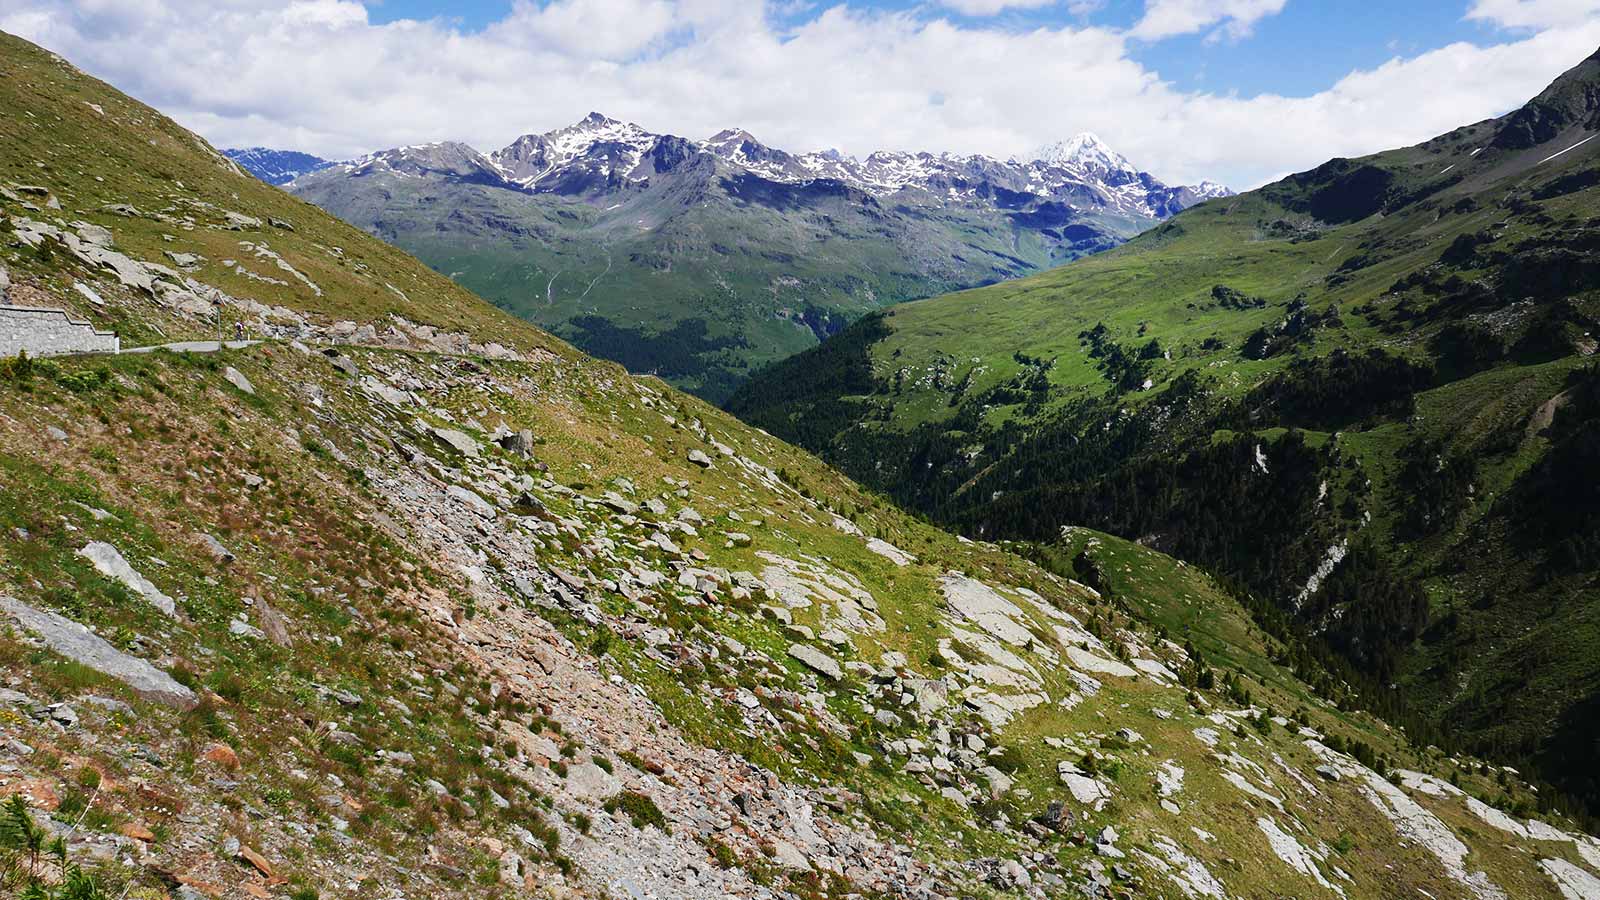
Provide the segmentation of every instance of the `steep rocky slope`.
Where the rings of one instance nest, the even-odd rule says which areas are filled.
[[[660,383],[593,360],[492,309],[416,263],[235,171],[194,137],[38,48],[3,36],[4,158],[0,255],[10,300],[67,305],[140,334],[197,337],[236,320],[264,342],[225,350],[0,362],[0,770],[2,883],[64,897],[641,897],[1338,896],[1589,897],[1600,887],[1600,844],[1555,814],[1531,819],[1537,796],[1510,771],[1436,750],[1315,695],[1226,590],[1194,569],[1122,539],[1077,529],[1053,549],[972,543],[926,526],[798,451]],[[62,837],[61,856],[29,854],[29,835]],[[162,249],[207,257],[184,275]]]
[[[732,129],[701,142],[660,134],[595,113],[565,129],[526,135],[490,154],[453,141],[389,149],[298,178],[287,189],[412,253],[500,306],[573,340],[582,349],[719,401],[755,367],[804,349],[866,313],[897,302],[1024,274],[1115,245],[1178,210],[1227,191],[1215,185],[1169,188],[1087,135],[1026,161],[946,154],[878,152],[860,160],[834,153],[789,154]]]
[[[1369,702],[1449,743],[1529,765],[1582,803],[1600,804],[1593,763],[1600,686],[1599,501],[1592,484],[1596,332],[1600,322],[1600,140],[1600,56],[1581,63],[1520,110],[1399,150],[1327,164],[1248,194],[1188,210],[1121,249],[1037,277],[897,308],[756,379],[730,406],[749,421],[818,451],[850,473],[975,535],[1050,540],[1063,524],[1090,524],[1168,550],[1229,578],[1333,665],[1365,683]]]

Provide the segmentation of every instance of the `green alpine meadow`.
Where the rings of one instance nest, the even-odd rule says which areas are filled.
[[[1208,202],[1148,231],[1124,247],[1030,278],[897,307],[755,377],[727,406],[745,420],[819,453],[850,475],[936,521],[976,537],[1058,545],[1065,527],[1097,527],[1204,567],[1255,608],[1262,623],[1414,733],[1445,747],[1509,758],[1585,806],[1600,800],[1593,760],[1600,665],[1595,576],[1600,570],[1600,497],[1593,484],[1600,378],[1594,359],[1600,323],[1600,148],[1587,142],[1600,124],[1600,54],[1583,61],[1518,110],[1403,149],[1330,162],[1238,196]]]

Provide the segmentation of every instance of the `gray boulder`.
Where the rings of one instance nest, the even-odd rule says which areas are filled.
[[[223,374],[224,378],[237,389],[246,394],[253,396],[256,392],[254,386],[245,375],[234,367],[229,366],[224,369]]]
[[[463,456],[470,458],[477,458],[480,453],[480,446],[476,440],[469,435],[458,430],[432,426],[428,426],[427,430],[436,439]]]
[[[227,565],[235,560],[235,554],[226,547],[213,535],[209,533],[200,533],[199,537],[203,546],[219,565]]]
[[[498,861],[498,878],[501,883],[515,887],[523,886],[525,878],[524,870],[525,864],[521,856],[515,852],[508,850],[502,854]]]
[[[101,574],[121,583],[169,616],[176,616],[175,601],[160,590],[131,566],[115,547],[105,542],[92,542],[80,550],[78,555],[88,559]]]
[[[111,232],[102,226],[86,223],[75,223],[75,229],[81,239],[87,243],[104,248],[110,248],[113,243],[113,236]]]
[[[987,781],[992,795],[996,797],[1003,796],[1011,790],[1015,783],[1011,777],[993,766],[985,766],[979,769],[978,773]]]
[[[268,604],[258,601],[255,606],[256,613],[260,628],[267,638],[278,646],[287,647],[291,646],[293,642],[288,621],[282,614]]]
[[[572,799],[582,801],[606,800],[622,789],[622,782],[612,774],[605,771],[591,761],[569,765],[564,788],[565,793]]]
[[[796,846],[788,841],[779,838],[772,841],[772,861],[784,869],[796,871],[810,871],[813,867],[805,854]]]
[[[507,452],[525,457],[532,456],[534,445],[534,438],[531,430],[525,429],[499,437],[496,442]]]
[[[816,648],[804,644],[794,643],[788,647],[788,655],[797,660],[809,668],[833,680],[838,680],[842,678],[843,672],[838,662],[831,657]]]
[[[906,680],[906,686],[914,698],[915,707],[919,714],[926,716],[936,713],[948,705],[949,695],[949,685],[942,679],[932,679],[912,678]]]
[[[480,495],[472,490],[455,485],[451,485],[446,490],[447,495],[469,507],[479,516],[486,519],[494,519],[497,514],[495,507]]]
[[[361,388],[371,396],[397,407],[407,406],[412,400],[408,393],[369,375],[361,377]]]
[[[614,491],[609,491],[602,495],[600,499],[603,504],[615,512],[627,515],[634,515],[639,511],[639,505],[623,497]]]
[[[191,709],[199,703],[194,693],[165,672],[145,661],[123,653],[82,625],[53,613],[36,609],[10,597],[0,597],[0,608],[24,630],[35,634],[53,651],[71,660],[122,682],[146,699],[182,709]]]
[[[1073,820],[1072,813],[1067,810],[1065,802],[1058,799],[1050,802],[1045,811],[1037,818],[1040,823],[1053,830],[1059,830],[1072,824]]]

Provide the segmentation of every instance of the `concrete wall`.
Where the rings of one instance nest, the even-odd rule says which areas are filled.
[[[11,357],[24,350],[31,356],[47,356],[78,352],[119,352],[121,342],[114,332],[99,331],[88,322],[74,319],[64,310],[0,305],[0,358]]]

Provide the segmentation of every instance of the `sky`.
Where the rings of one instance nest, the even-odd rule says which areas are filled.
[[[1088,130],[1169,184],[1213,180],[1244,190],[1337,156],[1355,156],[1415,142],[1515,108],[1600,47],[1599,0],[1042,0],[209,0],[6,0],[0,4],[0,29],[40,43],[225,147],[263,145],[343,159],[391,146],[458,139],[485,151],[577,121],[592,109],[657,131],[701,139],[725,127],[742,127],[769,145],[796,152],[831,148],[861,156],[881,148],[1026,157],[1042,145]]]

